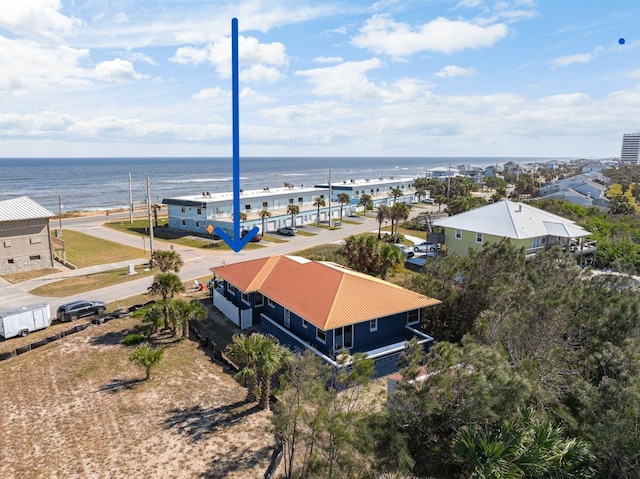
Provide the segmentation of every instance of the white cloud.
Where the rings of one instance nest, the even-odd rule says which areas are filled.
[[[463,77],[469,77],[474,75],[478,72],[473,68],[466,68],[454,65],[446,65],[443,69],[433,74],[440,78]]]
[[[489,47],[506,36],[508,30],[505,24],[497,24],[482,26],[459,20],[452,21],[441,17],[426,23],[414,31],[409,24],[396,22],[386,15],[375,15],[366,22],[359,32],[351,41],[352,45],[370,50],[378,54],[384,54],[394,57],[405,57],[423,51],[429,51],[449,54],[471,48]]]
[[[582,54],[577,54],[562,56],[554,59],[552,63],[552,67],[555,68],[562,67],[577,63],[582,64],[589,63],[595,56],[591,53],[580,53]]]
[[[145,63],[149,65],[156,66],[157,64],[155,60],[149,56],[144,54],[140,52],[127,52],[126,59],[134,62],[138,62]]]
[[[366,72],[380,68],[383,64],[378,58],[357,62],[344,62],[335,66],[299,71],[295,74],[305,78],[314,86],[313,92],[318,95],[326,96],[331,95],[355,100],[377,96],[375,85],[368,80],[365,74]]]
[[[88,59],[89,51],[85,49],[76,49],[65,46],[46,47],[32,41],[10,39],[0,36],[0,93],[5,92],[21,94],[33,89],[47,88],[53,86],[88,86],[92,74],[90,70],[80,67]]]
[[[168,60],[172,62],[185,65],[190,64],[196,65],[204,63],[207,59],[208,54],[206,50],[204,49],[188,46],[190,47],[182,47],[178,48],[173,56]]]
[[[272,83],[284,77],[281,72],[276,68],[263,65],[253,65],[248,68],[241,70],[240,75],[240,81],[256,83]]]
[[[114,14],[113,21],[117,24],[124,24],[129,23],[129,19],[125,12],[118,12],[115,16]]]
[[[225,98],[230,98],[231,94],[229,91],[225,90],[220,87],[214,87],[216,88],[201,89],[197,94],[193,95],[193,98],[199,100],[203,100]]]
[[[60,13],[62,6],[60,0],[11,0],[3,2],[0,11],[0,26],[16,34],[23,35],[30,35],[57,39],[71,34],[75,28],[81,25],[81,20]]]
[[[99,63],[95,68],[96,78],[109,82],[124,82],[143,79],[147,77],[135,71],[133,64],[129,61],[116,58],[116,59]]]
[[[344,58],[340,57],[326,57],[322,56],[320,57],[316,57],[312,60],[316,63],[324,64],[335,63],[339,63],[344,61]]]
[[[276,100],[272,97],[264,95],[250,88],[246,87],[240,91],[239,96],[240,99],[245,100],[249,103],[259,104],[263,104],[272,103]]]

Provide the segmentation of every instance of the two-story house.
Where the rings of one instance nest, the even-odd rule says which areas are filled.
[[[517,247],[524,247],[526,256],[555,247],[560,246],[580,259],[582,265],[591,262],[596,251],[596,241],[586,241],[591,233],[570,220],[523,203],[503,200],[485,206],[435,221],[434,226],[442,227],[444,231],[446,249],[447,253],[455,253],[463,257],[467,255],[470,248],[481,248],[486,242],[497,242],[507,237]]]
[[[213,304],[242,329],[259,325],[261,332],[275,336],[280,342],[296,352],[309,349],[333,366],[339,367],[337,356],[345,352],[351,355],[357,352],[365,353],[374,360],[377,377],[395,372],[400,354],[405,350],[407,341],[415,337],[427,348],[434,340],[421,331],[421,309],[438,304],[439,300],[425,296],[371,276],[359,273],[333,263],[313,261],[294,256],[274,256],[212,268],[217,284],[213,294]]]

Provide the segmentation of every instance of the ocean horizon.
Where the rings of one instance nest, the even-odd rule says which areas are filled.
[[[205,191],[215,193],[232,191],[232,159],[228,157],[31,157],[27,158],[0,158],[0,175],[3,179],[0,191],[0,201],[25,195],[57,214],[61,202],[63,212],[129,208],[129,173],[131,177],[131,188],[134,205],[144,205],[146,200],[146,177],[150,179],[151,201],[159,204],[164,198],[199,194]],[[576,158],[528,157],[325,157],[298,156],[294,157],[240,157],[240,187],[245,190],[280,187],[286,182],[306,186],[328,182],[330,170],[334,183],[351,180],[394,176],[411,177],[425,176],[426,170],[436,167],[467,165],[482,167],[514,161],[524,164],[554,161],[566,162]]]

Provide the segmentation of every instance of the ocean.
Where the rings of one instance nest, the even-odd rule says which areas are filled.
[[[129,174],[131,174],[132,201],[137,205],[146,205],[146,177],[150,179],[151,202],[160,203],[164,198],[199,194],[206,191],[212,193],[232,191],[232,160],[228,158],[0,158],[0,200],[27,196],[57,214],[62,203],[62,212],[127,208],[129,203]],[[395,176],[410,177],[424,176],[427,168],[462,165],[485,166],[504,163],[511,160],[523,163],[545,162],[551,160],[566,161],[570,158],[550,158],[426,157],[422,158],[408,157],[324,157],[248,157],[240,159],[240,188],[246,190],[280,187],[286,182],[306,186],[328,182],[329,171],[332,171],[332,182],[337,183],[346,180]]]

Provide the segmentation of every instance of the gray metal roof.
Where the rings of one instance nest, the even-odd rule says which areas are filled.
[[[56,215],[36,202],[25,196],[21,197],[0,201],[0,221],[11,221],[32,219],[41,218],[48,218],[55,217]]]

